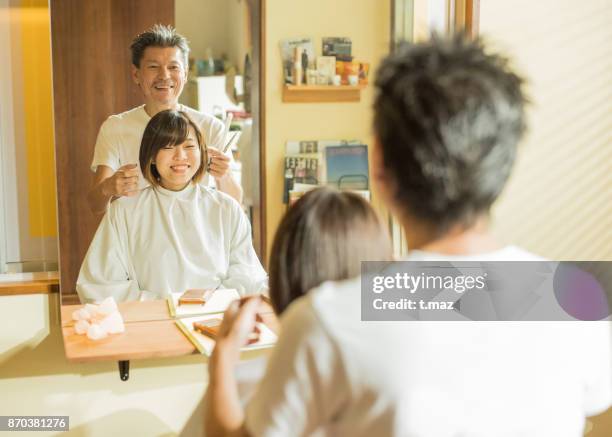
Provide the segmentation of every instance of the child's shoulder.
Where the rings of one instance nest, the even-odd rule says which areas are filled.
[[[197,186],[201,196],[205,199],[208,199],[213,202],[226,209],[234,210],[235,209],[241,209],[240,205],[234,198],[227,194],[215,188],[209,187],[202,184],[198,184]]]
[[[138,191],[138,193],[132,196],[123,196],[115,200],[111,204],[111,209],[113,208],[119,211],[125,211],[130,212],[135,210],[153,194],[153,186],[148,186]]]

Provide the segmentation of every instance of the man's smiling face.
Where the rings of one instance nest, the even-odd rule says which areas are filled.
[[[132,65],[132,77],[143,93],[146,105],[162,109],[167,109],[174,108],[178,103],[178,99],[181,93],[186,80],[187,74],[184,62],[184,56],[180,49],[176,47],[147,47],[144,52],[138,68]]]

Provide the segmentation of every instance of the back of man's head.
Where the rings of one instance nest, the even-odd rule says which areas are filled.
[[[514,162],[517,145],[525,129],[524,112],[525,99],[521,89],[522,79],[509,69],[507,60],[499,55],[487,54],[479,41],[470,41],[460,35],[450,40],[433,37],[431,41],[419,44],[404,44],[384,60],[378,71],[376,85],[378,93],[374,105],[374,130],[381,146],[384,169],[392,179],[396,205],[413,216],[442,230],[457,224],[470,226],[478,216],[487,212],[504,187]]]

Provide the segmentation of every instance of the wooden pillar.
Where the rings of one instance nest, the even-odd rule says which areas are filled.
[[[55,138],[61,285],[63,303],[76,302],[75,284],[82,261],[97,228],[100,219],[90,212],[86,197],[93,179],[93,174],[90,168],[97,134],[102,122],[110,115],[124,111],[144,103],[130,77],[130,54],[129,47],[134,37],[156,23],[174,25],[174,0],[51,0],[51,20]]]

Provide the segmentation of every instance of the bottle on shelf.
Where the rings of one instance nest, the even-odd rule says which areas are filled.
[[[299,47],[295,47],[293,65],[293,85],[302,85],[303,80],[302,57],[302,48],[298,46]]]

